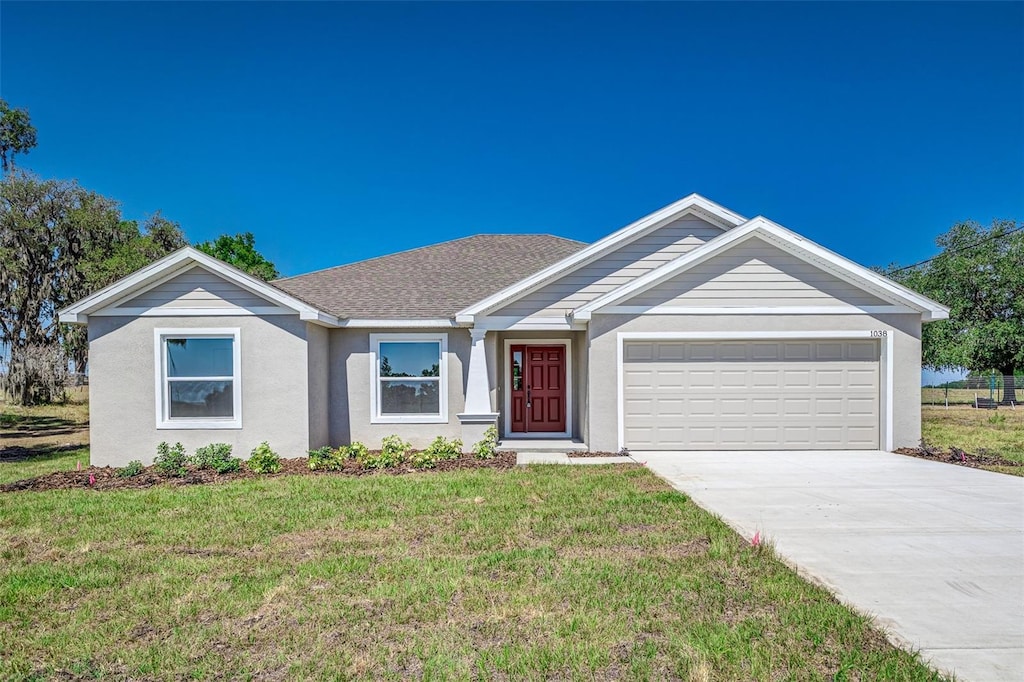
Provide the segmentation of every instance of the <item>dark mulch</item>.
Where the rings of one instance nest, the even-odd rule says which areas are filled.
[[[918,448],[900,448],[895,450],[896,453],[934,461],[949,463],[974,468],[980,468],[988,466],[1017,467],[1024,467],[1024,463],[1006,459],[994,453],[987,452],[983,450],[975,454],[969,453],[958,448],[953,447],[948,450],[922,443]]]
[[[603,451],[570,451],[566,454],[572,458],[578,457],[582,458],[597,457],[609,457],[628,456],[628,453],[611,452]]]
[[[59,471],[28,479],[0,485],[0,492],[37,491],[89,488],[96,490],[139,489],[160,485],[180,486],[228,482],[236,480],[291,475],[324,476],[361,476],[375,474],[389,475],[485,468],[496,469],[509,469],[516,465],[516,452],[500,452],[492,459],[479,459],[471,455],[464,455],[458,459],[438,461],[432,469],[417,469],[404,465],[381,469],[367,469],[354,460],[346,461],[342,469],[334,471],[309,470],[307,458],[281,459],[282,470],[274,474],[257,474],[244,467],[239,472],[219,474],[209,469],[190,469],[184,477],[173,477],[162,473],[152,466],[147,467],[138,475],[127,478],[117,476],[118,469],[110,467],[88,467],[78,471]]]

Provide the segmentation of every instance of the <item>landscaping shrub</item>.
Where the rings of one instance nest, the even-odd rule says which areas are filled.
[[[188,458],[185,452],[184,446],[179,442],[172,447],[166,442],[161,442],[157,447],[157,455],[154,459],[154,464],[159,471],[164,474],[175,477],[179,477],[184,476],[187,472],[186,464],[188,463]]]
[[[361,461],[366,468],[386,468],[396,466],[405,461],[411,449],[411,444],[404,441],[397,435],[389,435],[382,440],[382,448],[378,453],[367,452]]]
[[[231,456],[232,446],[225,443],[214,443],[198,448],[191,458],[191,463],[200,469],[212,469],[219,473],[235,472],[240,470],[240,460]]]
[[[473,452],[476,457],[480,459],[491,459],[495,457],[497,453],[498,433],[496,427],[492,425],[485,430],[483,439],[475,444],[473,448]]]
[[[415,468],[424,469],[434,468],[439,458],[436,454],[429,450],[416,451],[409,454],[408,459],[409,465]]]
[[[128,478],[133,477],[141,473],[145,469],[140,460],[131,460],[128,464],[117,471],[117,476],[123,478]]]
[[[280,471],[282,467],[279,455],[271,449],[268,443],[264,441],[253,450],[247,463],[248,468],[255,473],[259,474],[274,473]]]
[[[462,455],[463,442],[459,439],[446,440],[443,436],[438,436],[428,447],[426,451],[431,453],[439,460],[450,460],[457,459]]]
[[[363,463],[369,454],[369,448],[364,444],[358,441],[338,449],[339,455],[342,459],[352,459]]]
[[[335,470],[339,468],[343,457],[340,449],[336,450],[328,445],[308,451],[308,465],[311,470]]]

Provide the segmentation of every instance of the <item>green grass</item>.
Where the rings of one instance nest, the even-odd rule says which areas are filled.
[[[1024,461],[1024,407],[1013,409],[1002,407],[996,410],[982,410],[961,407],[955,408],[929,407],[922,407],[922,437],[930,443],[946,448],[954,446],[975,454],[984,449],[998,454],[1007,459],[1019,462]]]
[[[757,549],[643,468],[548,467],[509,471],[484,470],[356,478],[296,476],[204,486],[99,492],[86,490],[0,494],[0,680],[66,676],[160,679],[326,678],[389,679],[547,679],[835,679],[938,680],[916,657],[890,646],[866,620],[794,574],[764,548]]]
[[[25,454],[10,458],[0,457],[0,483],[7,483],[62,470],[74,470],[79,462],[85,467],[89,466],[89,447],[75,447],[69,450],[44,451],[38,454]]]

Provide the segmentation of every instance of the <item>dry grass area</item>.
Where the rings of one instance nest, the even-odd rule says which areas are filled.
[[[939,680],[916,656],[892,647],[872,624],[781,564],[767,547],[756,548],[642,467],[539,467],[511,470],[477,470],[359,478],[292,476],[180,488],[160,486],[144,490],[19,492],[0,495],[0,679],[446,679]]]
[[[1024,461],[1024,406],[1016,409],[1001,407],[996,410],[984,410],[967,407],[935,407],[923,406],[922,411],[922,437],[930,443],[945,448],[952,446],[974,453],[985,451],[997,454],[1003,458],[1019,462]]]
[[[17,449],[33,451],[37,454],[50,450],[71,445],[80,447],[88,444],[88,387],[69,389],[67,402],[60,404],[25,407],[6,403],[0,396],[0,457],[6,451]]]
[[[79,461],[84,466],[89,464],[88,449],[89,438],[88,421],[88,388],[82,387],[69,390],[69,400],[63,404],[27,407],[6,404],[0,397],[0,484],[57,471],[74,469]]]

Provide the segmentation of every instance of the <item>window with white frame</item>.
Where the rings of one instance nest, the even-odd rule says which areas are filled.
[[[372,372],[371,401],[372,421],[378,423],[404,422],[415,423],[447,422],[447,334],[370,334]]]
[[[156,329],[155,342],[157,377],[157,428],[241,428],[240,350],[238,329]]]

